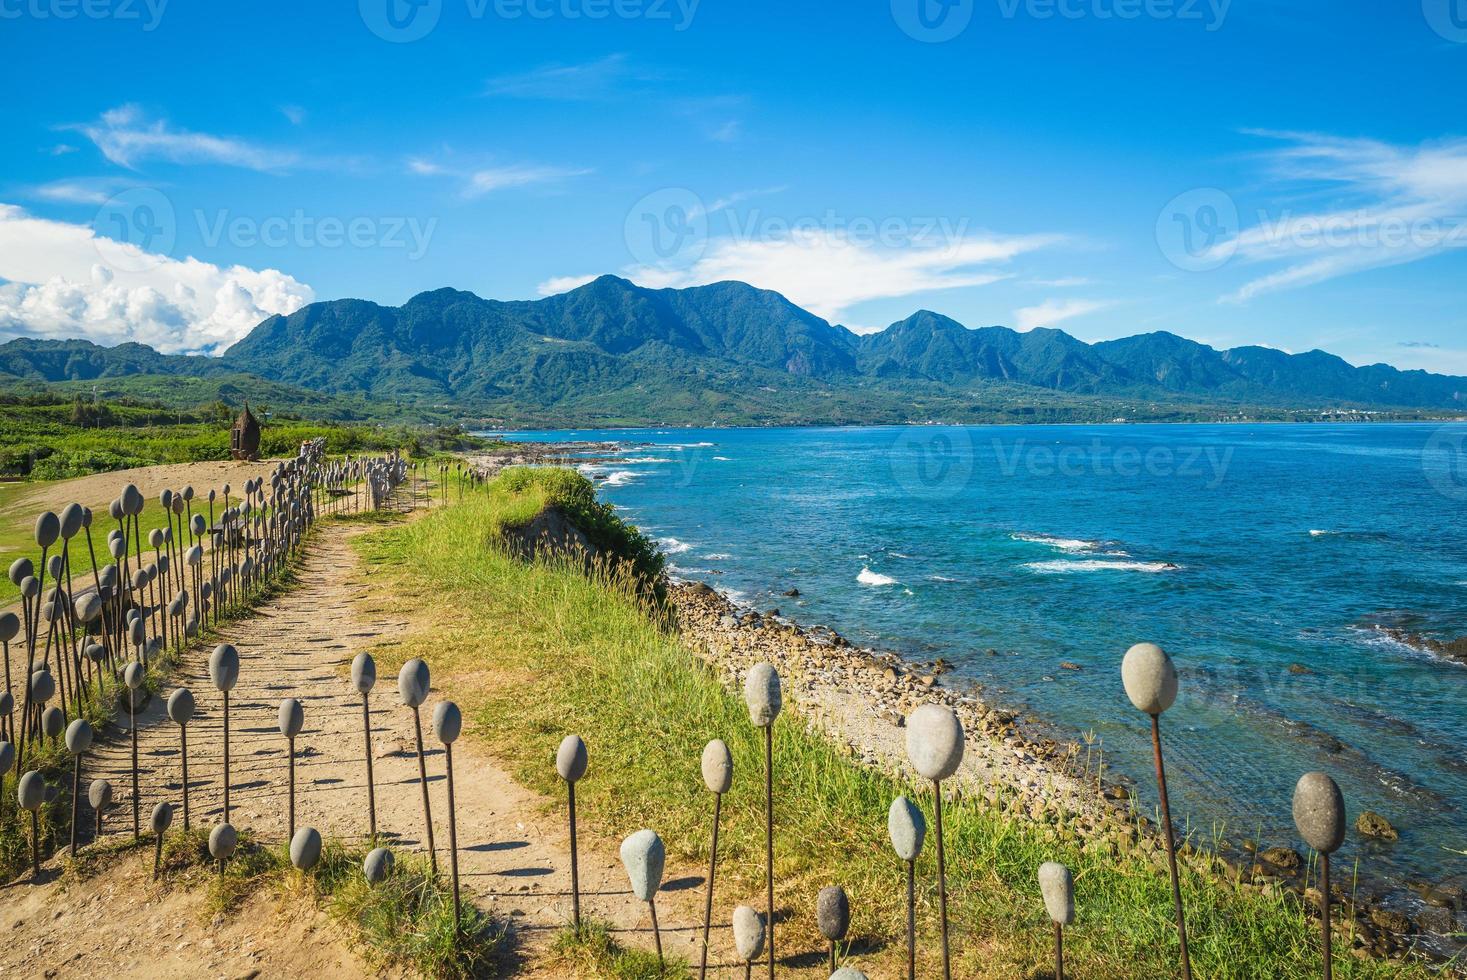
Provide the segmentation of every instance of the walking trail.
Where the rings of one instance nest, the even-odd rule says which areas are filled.
[[[276,723],[281,698],[296,697],[304,705],[305,729],[296,740],[296,826],[314,826],[327,838],[362,839],[369,835],[362,700],[349,683],[348,667],[356,654],[417,627],[374,605],[368,577],[349,542],[361,527],[327,523],[312,537],[297,585],[226,630],[241,656],[239,683],[230,696],[230,822],[269,843],[287,840],[287,744]],[[373,975],[323,913],[277,907],[274,898],[256,896],[265,912],[246,910],[212,926],[201,918],[197,895],[148,892],[146,863],[136,859],[66,892],[57,881],[33,886],[28,876],[0,890],[0,930],[22,941],[0,944],[0,976],[296,976],[326,970],[330,976]],[[494,759],[475,746],[467,717],[465,737],[454,745],[460,872],[466,897],[511,926],[519,976],[565,976],[570,970],[548,953],[552,941],[571,918],[568,842],[564,806],[519,786]],[[370,701],[378,832],[399,847],[427,850],[411,714],[398,700],[395,676],[380,676]],[[222,697],[208,680],[206,649],[190,653],[172,683],[191,688],[199,708],[187,730],[191,826],[209,828],[223,817]],[[579,857],[583,913],[608,922],[624,946],[652,947],[647,908],[633,898],[616,853],[583,841]],[[179,727],[168,721],[161,696],[138,714],[141,822],[145,833],[152,805],[165,799],[175,805],[175,827],[183,826]],[[675,889],[659,895],[658,910],[666,951],[695,963],[702,911],[702,876],[695,869],[668,868]],[[132,834],[129,729],[126,714],[86,759],[82,782],[104,775],[113,783],[117,799],[105,819],[104,834]],[[449,838],[443,749],[431,738],[431,706],[453,694],[453,678],[438,677],[422,714],[439,869],[447,875]],[[713,939],[710,976],[735,976],[726,928]],[[92,815],[84,800],[81,825],[90,828]]]

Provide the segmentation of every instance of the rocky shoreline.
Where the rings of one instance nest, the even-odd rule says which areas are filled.
[[[964,764],[951,786],[957,795],[980,798],[1043,826],[1045,837],[1109,855],[1144,860],[1165,874],[1165,848],[1159,830],[1134,807],[1128,786],[1102,777],[1080,743],[1059,741],[1023,728],[1017,711],[987,703],[977,686],[954,677],[945,661],[911,662],[895,654],[856,647],[828,626],[802,627],[776,614],[740,607],[704,582],[672,582],[668,589],[682,637],[729,685],[738,686],[749,667],[770,662],[784,679],[786,698],[814,730],[823,733],[862,764],[910,779],[914,774],[906,761],[904,723],[906,716],[925,702],[943,704],[957,713],[969,738]],[[1335,888],[1340,931],[1353,931],[1355,956],[1390,958],[1424,955],[1438,960],[1452,951],[1423,937],[1453,932],[1456,912],[1467,911],[1467,895],[1459,888],[1418,883],[1414,888],[1429,911],[1415,918],[1364,895]],[[1318,892],[1304,887],[1308,860],[1290,847],[1265,847],[1246,841],[1235,853],[1218,853],[1183,843],[1178,860],[1243,890],[1304,892],[1311,906],[1318,907]]]

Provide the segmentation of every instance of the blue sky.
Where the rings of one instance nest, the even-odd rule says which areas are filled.
[[[135,338],[167,350],[221,350],[265,315],[348,295],[394,304],[444,284],[496,298],[533,298],[608,271],[654,286],[740,278],[778,290],[833,321],[868,331],[927,307],[971,325],[1058,326],[1088,341],[1164,329],[1220,346],[1260,343],[1297,351],[1321,346],[1355,361],[1467,373],[1467,0],[1330,3],[1305,0],[896,0],[835,4],[718,0],[392,0],[227,4],[179,0],[0,0],[6,123],[0,132],[0,335],[87,336],[107,344]]]

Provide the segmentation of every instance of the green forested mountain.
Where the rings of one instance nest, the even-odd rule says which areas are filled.
[[[422,293],[398,308],[352,299],[314,303],[289,316],[268,318],[220,358],[164,356],[136,343],[107,349],[79,341],[16,340],[0,346],[0,378],[53,382],[168,376],[228,379],[233,388],[252,375],[306,394],[527,424],[673,422],[892,422],[922,419],[1189,418],[1249,406],[1271,412],[1329,407],[1453,412],[1467,407],[1467,379],[1401,371],[1382,364],[1358,368],[1321,351],[1295,355],[1257,347],[1220,351],[1164,332],[1091,345],[1053,328],[1023,332],[995,326],[971,329],[937,313],[921,311],[877,333],[861,336],[803,310],[778,294],[733,281],[685,289],[647,289],[610,275],[569,292],[535,301],[493,301],[451,288]]]

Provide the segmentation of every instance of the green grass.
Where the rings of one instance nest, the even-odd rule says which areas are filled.
[[[614,939],[607,924],[593,918],[584,918],[579,929],[567,926],[557,936],[551,950],[561,964],[577,976],[586,975],[611,978],[615,980],[678,980],[691,976],[686,963],[677,957],[660,961],[655,953],[646,950],[625,948]]]
[[[380,594],[397,596],[402,609],[435,625],[376,651],[384,672],[414,655],[426,658],[439,677],[473,673],[493,679],[453,693],[475,722],[475,731],[522,783],[557,801],[563,793],[550,762],[563,735],[578,731],[590,746],[591,772],[577,790],[583,825],[609,843],[641,827],[654,827],[668,845],[670,868],[693,870],[705,862],[711,803],[699,777],[699,755],[707,739],[722,737],[734,751],[736,784],[725,800],[720,860],[720,905],[736,900],[762,906],[762,743],[740,699],[667,631],[626,570],[599,565],[588,578],[580,562],[560,556],[525,565],[493,548],[497,527],[522,515],[567,478],[537,471],[502,481],[463,504],[357,539]],[[1040,862],[1061,860],[1075,872],[1079,921],[1067,934],[1068,956],[1077,977],[1152,978],[1177,974],[1177,947],[1164,859],[1150,839],[1081,838],[1065,814],[1035,821],[1005,800],[968,799],[944,808],[956,975],[1006,978],[1044,975],[1050,956],[1050,933],[1034,877]],[[788,711],[775,726],[778,905],[788,914],[777,931],[781,955],[820,950],[812,909],[819,887],[839,881],[852,897],[856,962],[893,974],[902,953],[904,877],[884,833],[888,804],[900,792],[914,797],[931,816],[932,794],[860,766]],[[1182,881],[1196,972],[1203,977],[1309,977],[1320,972],[1315,927],[1289,892],[1239,885],[1201,856],[1184,861]],[[930,842],[919,863],[922,975],[932,975],[936,906],[933,851]],[[1358,960],[1350,954],[1347,927],[1336,950],[1339,977],[1426,977],[1423,966]]]

